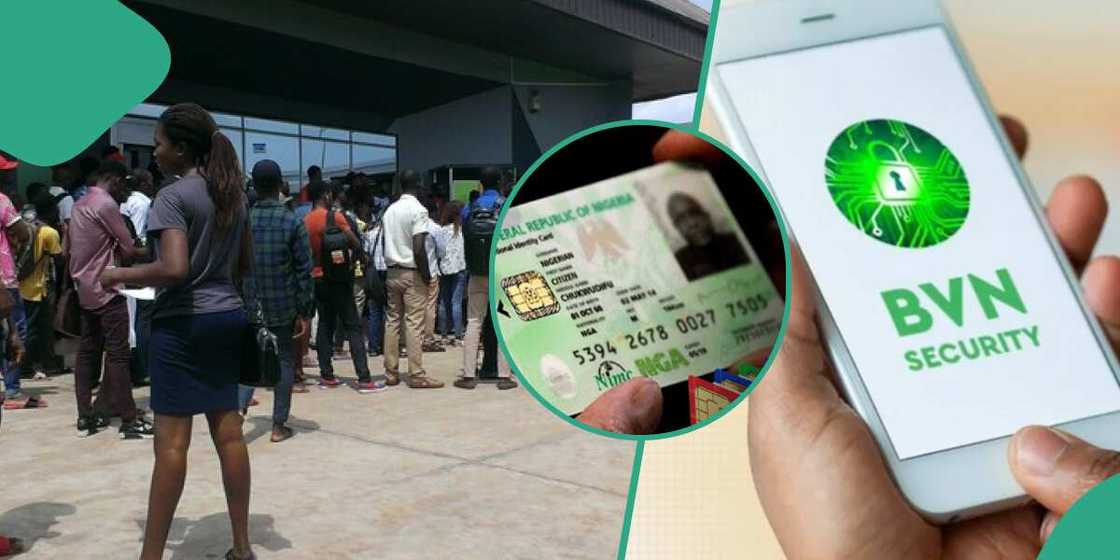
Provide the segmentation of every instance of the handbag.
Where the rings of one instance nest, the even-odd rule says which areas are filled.
[[[267,328],[260,303],[255,291],[255,264],[251,256],[250,261],[250,277],[243,287],[243,299],[246,303],[247,323],[243,336],[239,384],[254,387],[275,387],[281,378],[278,337]]]
[[[56,314],[54,318],[54,330],[64,338],[79,338],[81,331],[81,311],[78,294],[72,285],[66,285],[60,294],[57,303]]]
[[[363,280],[363,289],[366,295],[367,299],[379,307],[385,306],[387,302],[387,289],[384,277],[380,271],[376,269],[376,260],[378,240],[380,239],[381,253],[384,257],[385,250],[384,223],[380,216],[376,225],[380,225],[374,240],[373,247],[369,264],[366,268]]]
[[[54,330],[60,335],[66,338],[79,338],[81,333],[81,311],[78,294],[73,280],[69,274],[62,274],[62,284],[56,304],[56,310],[53,323]],[[65,268],[68,270],[68,263]]]
[[[240,375],[239,383],[246,386],[259,387],[275,387],[279,382],[281,375],[280,371],[279,344],[276,335],[269,330],[264,322],[258,302],[248,317],[248,322],[243,335]]]

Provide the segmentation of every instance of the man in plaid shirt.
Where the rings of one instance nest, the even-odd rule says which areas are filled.
[[[294,374],[293,339],[301,337],[309,327],[309,320],[315,309],[311,271],[311,251],[307,232],[302,221],[279,200],[280,190],[283,183],[280,167],[274,160],[261,160],[253,166],[252,175],[257,201],[249,215],[253,238],[254,268],[252,278],[252,291],[260,304],[266,326],[278,337],[281,378],[274,391],[273,427],[271,442],[279,442],[287,439],[294,434],[286,424],[290,413]],[[252,387],[242,387],[240,405],[245,411],[253,393]],[[306,388],[300,386],[300,392],[306,392]]]

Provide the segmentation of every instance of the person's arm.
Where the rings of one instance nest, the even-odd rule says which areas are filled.
[[[241,239],[239,249],[240,253],[239,257],[238,268],[234,272],[235,276],[234,278],[235,284],[247,278],[251,277],[253,268],[252,231],[246,222]]]
[[[427,256],[426,245],[427,232],[414,234],[412,240],[412,249],[417,268],[426,284],[431,281],[431,277],[430,268]]]
[[[30,229],[19,213],[11,202],[7,201],[0,209],[0,220],[2,220],[8,240],[12,250],[13,255],[17,254],[24,244],[30,240]]]
[[[159,248],[158,257],[150,263],[121,268],[107,268],[100,277],[101,283],[106,286],[121,283],[154,287],[166,287],[181,283],[186,279],[189,269],[189,247],[185,230],[168,228],[161,231],[158,238]]]
[[[41,258],[46,257],[50,259],[50,265],[53,265],[56,271],[65,271],[65,259],[63,256],[63,248],[59,230],[52,228],[44,230],[48,232],[44,239],[42,252],[43,254]],[[53,292],[57,283],[53,282],[47,287]]]
[[[311,318],[315,312],[314,289],[311,275],[312,265],[312,260],[308,233],[302,221],[297,220],[290,242],[291,246],[293,273],[296,280],[299,315],[305,319]]]
[[[427,247],[427,238],[429,234],[428,226],[429,222],[427,210],[422,207],[418,207],[414,211],[411,218],[412,247],[415,264],[423,279],[426,283],[431,281],[431,269],[432,263],[428,262]]]

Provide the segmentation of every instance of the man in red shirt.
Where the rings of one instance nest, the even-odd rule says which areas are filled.
[[[97,171],[96,182],[74,206],[70,224],[69,271],[74,281],[81,309],[81,334],[75,367],[75,392],[79,417],[76,427],[81,437],[92,435],[109,425],[109,408],[121,417],[120,438],[125,439],[141,439],[154,437],[152,425],[138,413],[132,394],[130,374],[129,319],[125,297],[113,287],[101,284],[100,277],[107,267],[117,265],[119,257],[130,261],[147,253],[136,247],[118,206],[129,194],[124,182],[129,172],[122,163],[106,159]],[[101,364],[103,352],[105,356],[105,375],[96,403],[91,404],[93,376]]]
[[[357,388],[360,393],[380,392],[385,389],[384,378],[371,379],[363,336],[353,296],[353,269],[342,276],[340,281],[324,274],[323,238],[327,229],[327,216],[332,204],[331,185],[321,181],[314,181],[308,187],[309,196],[315,207],[304,219],[312,251],[312,275],[315,285],[315,296],[319,321],[316,335],[318,359],[321,378],[320,384],[326,387],[338,386],[340,382],[334,375],[332,362],[334,334],[339,321],[349,343],[350,353],[358,379]],[[342,212],[333,212],[334,223],[345,235],[353,255],[364,258],[361,243],[350,227]]]

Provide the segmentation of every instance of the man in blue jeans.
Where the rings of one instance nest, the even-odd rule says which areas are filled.
[[[368,348],[370,357],[375,357],[383,355],[385,311],[386,302],[384,296],[379,297],[367,294],[368,324]],[[383,211],[375,213],[375,218],[365,234],[366,244],[369,260],[366,273],[380,275],[383,286],[387,275],[387,267],[384,259],[383,248],[383,233],[381,229],[381,222]]]
[[[249,215],[253,238],[253,273],[247,284],[247,309],[252,309],[253,300],[259,303],[266,327],[277,337],[280,368],[280,379],[274,390],[272,442],[284,441],[293,435],[292,429],[286,426],[290,413],[294,376],[293,339],[302,336],[315,309],[311,272],[311,255],[308,235],[302,220],[280,202],[280,190],[283,183],[280,167],[274,160],[261,160],[252,168],[252,177],[258,200]],[[240,407],[244,412],[253,394],[253,387],[242,387],[240,391]]]
[[[11,296],[11,304],[9,322],[14,326],[22,344],[26,336],[26,328],[23,305],[18,286],[15,263],[15,259],[24,245],[30,241],[30,229],[12,203],[7,193],[15,192],[14,171],[19,167],[19,162],[0,154],[0,281]],[[39,401],[22,393],[20,383],[21,367],[17,364],[7,362],[0,357],[3,367],[6,400],[8,408],[26,408],[35,407]]]

